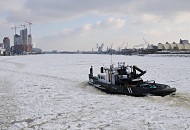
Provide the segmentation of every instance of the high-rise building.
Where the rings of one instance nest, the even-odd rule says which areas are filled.
[[[16,34],[14,36],[14,46],[22,44],[20,42],[20,35]]]
[[[32,44],[32,35],[30,33],[28,36],[28,44]]]
[[[28,52],[32,52],[32,35],[30,33],[28,36]]]
[[[28,36],[27,33],[27,28],[25,29],[20,30],[20,39],[21,45],[22,43],[24,47],[24,51],[27,52]]]
[[[32,52],[32,36],[30,33],[28,36],[28,33],[27,28],[25,29],[20,30],[20,35],[15,34],[14,37],[14,48],[15,52],[21,53],[24,52]]]
[[[3,42],[5,51],[6,50],[10,50],[10,41],[9,37],[4,37]]]

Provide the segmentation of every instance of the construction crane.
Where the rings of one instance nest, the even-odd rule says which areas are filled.
[[[23,26],[25,30],[26,25],[24,24],[19,26]]]
[[[102,53],[103,48],[104,44],[103,42],[100,46],[97,44],[98,53]]]
[[[30,21],[24,21],[29,24],[29,31],[31,35],[31,28],[32,22]]]
[[[17,27],[15,24],[15,27],[10,28],[15,30],[15,36],[16,34],[16,29],[21,27]]]

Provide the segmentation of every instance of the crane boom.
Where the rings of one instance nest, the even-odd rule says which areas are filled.
[[[14,29],[15,31],[15,35],[16,33],[16,28],[21,28],[19,27],[15,25],[15,26],[10,29]]]
[[[122,48],[125,43],[126,42],[122,43],[122,44],[123,45],[119,46],[118,51],[121,51]]]
[[[31,35],[31,28],[32,22],[30,21],[24,21],[29,24],[29,31]]]

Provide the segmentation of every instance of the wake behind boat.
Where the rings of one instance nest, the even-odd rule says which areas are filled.
[[[142,81],[144,80],[140,77],[146,73],[147,72],[142,70],[136,66],[125,66],[125,64],[124,62],[120,62],[117,67],[115,67],[112,65],[111,64],[109,68],[103,67],[100,68],[100,72],[97,76],[93,76],[93,67],[91,66],[90,70],[89,79],[88,83],[99,89],[108,93],[115,94],[122,94],[134,96],[142,96],[151,95],[160,96],[164,96],[168,95],[173,94],[176,92],[176,88],[171,88],[170,86],[163,84],[155,83],[155,81]]]

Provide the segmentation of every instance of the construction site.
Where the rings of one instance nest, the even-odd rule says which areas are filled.
[[[16,25],[10,29],[14,29],[14,45],[12,46],[10,46],[10,38],[8,37],[4,37],[3,42],[4,43],[0,43],[0,55],[6,56],[7,55],[13,55],[17,54],[16,55],[32,53],[33,46],[32,42],[32,38],[31,29],[32,22],[25,21],[25,23],[23,25],[17,26]],[[20,34],[17,34],[17,29],[20,29]],[[29,26],[29,34],[28,31],[27,26]]]
[[[31,53],[32,51],[32,39],[31,28],[32,22],[30,22],[26,21],[24,22],[28,24],[19,25],[21,26],[16,26],[11,29],[14,29],[15,30],[14,39],[14,45],[11,50],[12,50],[12,53],[15,54]],[[17,28],[21,28],[22,25],[23,29],[20,30],[20,34],[18,36],[17,32]],[[29,25],[29,35],[28,32],[27,25]]]

